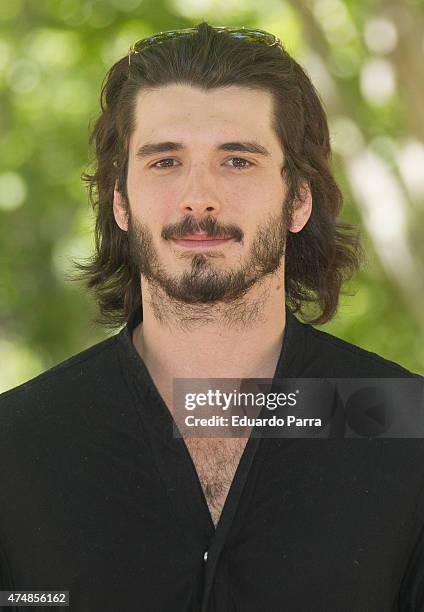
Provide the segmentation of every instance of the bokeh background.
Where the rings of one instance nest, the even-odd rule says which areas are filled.
[[[88,144],[89,125],[98,115],[100,86],[109,66],[127,52],[130,43],[158,31],[191,26],[206,19],[211,25],[241,25],[266,29],[280,37],[289,52],[304,66],[319,91],[329,116],[335,171],[345,195],[344,219],[361,225],[368,260],[365,269],[347,285],[337,316],[321,328],[424,375],[424,3],[420,0],[293,0],[100,0],[15,0],[0,3],[0,330],[0,392],[15,386],[117,331],[92,324],[97,306],[82,285],[68,281],[72,259],[89,256],[93,242],[93,217],[80,176],[91,160]]]

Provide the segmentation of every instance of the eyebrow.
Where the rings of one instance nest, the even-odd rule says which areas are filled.
[[[227,142],[219,144],[215,147],[215,151],[243,152],[266,156],[271,156],[271,153],[262,145],[255,141],[245,141],[243,142]],[[151,143],[147,143],[139,147],[136,153],[136,158],[141,159],[160,153],[183,150],[186,149],[185,145],[179,142],[165,141],[166,142]]]

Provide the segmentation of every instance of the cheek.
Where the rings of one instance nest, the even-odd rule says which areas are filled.
[[[233,199],[231,203],[231,211],[229,215],[235,223],[240,223],[248,231],[254,230],[260,225],[270,216],[275,216],[281,212],[284,199],[284,194],[282,190],[275,189],[271,191],[268,191],[262,187],[261,189],[252,189],[244,198],[240,198],[240,194],[237,194],[237,199]]]
[[[146,185],[141,186],[141,181],[134,180],[128,179],[128,195],[132,213],[135,218],[152,227],[153,226],[162,223],[166,212],[166,203],[161,201],[161,197],[157,191],[150,190]]]
[[[241,179],[237,185],[233,185],[231,190],[227,190],[225,197],[225,201],[231,203],[233,207],[244,214],[251,210],[255,215],[255,211],[275,209],[284,200],[285,190],[283,179],[273,173],[262,173],[243,181]]]

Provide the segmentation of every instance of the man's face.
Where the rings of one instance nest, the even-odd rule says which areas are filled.
[[[188,303],[210,303],[240,298],[253,285],[280,268],[284,252],[285,238],[290,221],[288,204],[285,200],[287,189],[282,179],[283,154],[280,143],[271,127],[271,93],[264,91],[250,90],[236,86],[205,92],[187,85],[170,85],[151,92],[139,92],[136,105],[136,127],[129,144],[128,179],[129,216],[127,227],[119,204],[120,197],[115,193],[114,211],[118,224],[128,231],[131,253],[142,275],[154,285],[160,286],[171,298]],[[257,143],[264,153],[244,151],[227,144],[226,151],[218,148],[225,143],[248,143]],[[181,143],[182,147],[168,146],[159,151],[147,151],[146,144],[163,143]]]

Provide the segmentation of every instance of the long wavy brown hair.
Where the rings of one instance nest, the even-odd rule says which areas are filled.
[[[112,327],[124,324],[130,314],[140,303],[141,293],[140,274],[129,252],[127,233],[119,228],[113,214],[113,190],[116,182],[128,205],[128,197],[126,189],[129,139],[135,127],[135,105],[139,90],[180,83],[194,86],[206,91],[231,85],[270,91],[273,98],[272,126],[281,143],[285,158],[281,178],[287,182],[289,202],[300,196],[301,182],[309,183],[313,199],[312,215],[300,232],[287,234],[285,261],[285,287],[287,305],[305,321],[314,324],[322,324],[330,320],[336,312],[343,282],[351,278],[360,267],[364,256],[356,226],[337,220],[343,206],[343,197],[330,168],[331,154],[329,131],[325,111],[316,90],[303,69],[284,49],[232,37],[224,32],[217,33],[207,22],[196,25],[196,33],[146,48],[131,57],[130,65],[126,56],[111,66],[103,84],[100,98],[101,112],[91,129],[90,142],[95,151],[91,172],[85,172],[82,177],[89,187],[89,197],[95,213],[95,249],[88,261],[73,263],[78,271],[76,278],[83,280],[89,289],[94,291],[100,312],[96,322]],[[315,309],[315,316],[306,317],[308,307]]]

